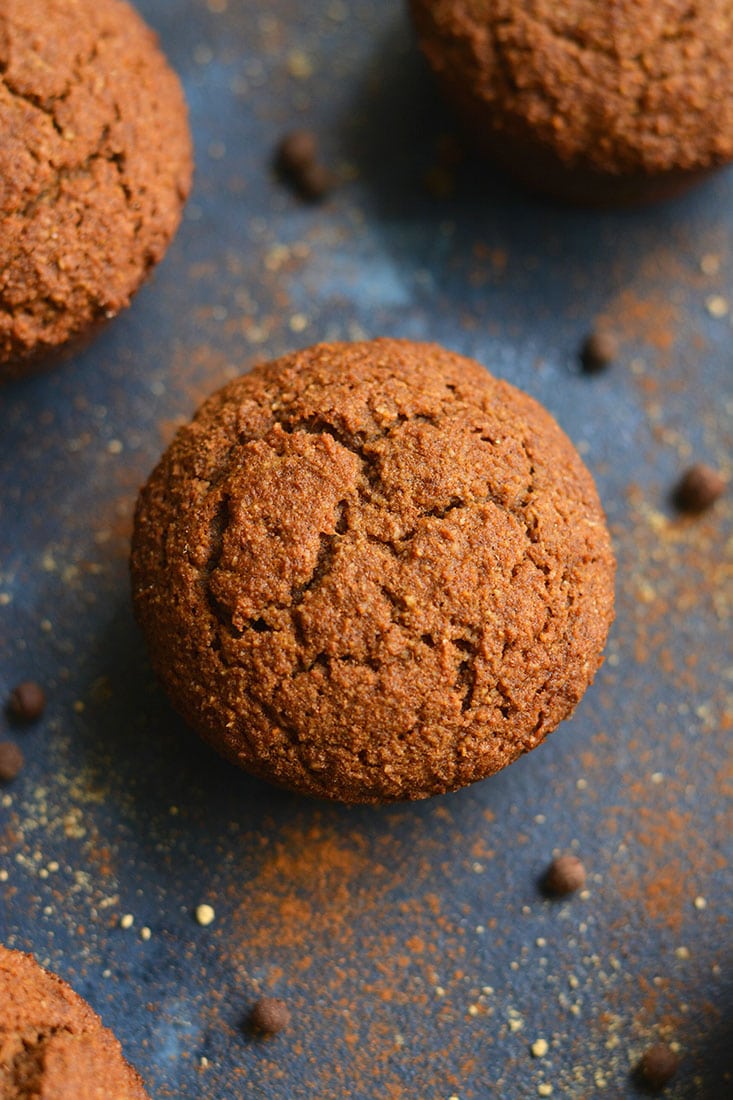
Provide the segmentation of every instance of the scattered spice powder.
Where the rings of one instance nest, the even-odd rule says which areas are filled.
[[[597,321],[597,327],[614,333],[628,345],[643,343],[662,353],[657,360],[663,366],[670,361],[680,324],[680,308],[670,299],[667,287],[657,292],[646,290],[641,294],[633,288],[624,289],[615,301],[611,302]]]

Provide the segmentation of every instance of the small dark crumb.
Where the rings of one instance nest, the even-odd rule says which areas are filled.
[[[276,153],[276,167],[285,174],[296,174],[316,162],[318,149],[316,135],[310,130],[294,130],[289,133],[281,140]]]
[[[618,345],[614,335],[605,330],[599,329],[590,333],[583,342],[580,351],[580,360],[583,370],[587,373],[596,373],[608,367],[618,356]]]
[[[274,1035],[284,1030],[290,1025],[291,1014],[287,1004],[283,1000],[272,997],[263,997],[255,1003],[249,1017],[249,1026],[253,1031],[266,1035]]]
[[[674,1077],[679,1067],[679,1057],[670,1047],[663,1043],[657,1043],[651,1047],[644,1053],[635,1070],[635,1075],[640,1083],[647,1089],[654,1092],[661,1091]]]
[[[46,708],[46,696],[42,687],[34,681],[26,681],[17,685],[10,695],[7,705],[7,710],[11,718],[19,722],[33,722],[40,718]]]
[[[565,854],[554,859],[547,870],[542,880],[542,887],[545,893],[557,897],[568,895],[582,888],[586,881],[586,871],[584,865],[578,857],[570,854]]]
[[[281,174],[303,198],[312,201],[320,200],[333,190],[337,183],[335,175],[319,162],[317,138],[314,133],[308,130],[295,130],[286,135],[278,146],[275,159],[276,168]]]
[[[22,769],[24,764],[24,757],[19,747],[11,742],[0,742],[0,782],[6,783],[13,781]]]
[[[336,187],[336,179],[333,173],[327,168],[319,163],[312,163],[301,170],[294,182],[301,195],[312,201],[319,200],[327,196]]]
[[[686,470],[673,492],[673,501],[677,508],[684,512],[696,514],[704,511],[713,505],[724,493],[726,486],[726,481],[718,471],[702,463],[697,463]]]

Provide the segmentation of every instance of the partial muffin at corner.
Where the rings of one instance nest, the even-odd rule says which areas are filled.
[[[156,37],[130,5],[119,0],[5,0],[0,11],[0,219],[4,228],[0,242],[0,382],[84,339],[123,308],[164,253],[177,228],[191,183],[192,153],[185,102],[179,82],[158,47]]]
[[[45,1097],[63,1100],[149,1100],[139,1075],[125,1060],[119,1043],[85,1001],[57,976],[39,966],[31,956],[0,946],[0,1096],[5,1100],[26,1100]]]
[[[447,97],[457,108],[473,141],[531,188],[571,201],[600,204],[649,201],[677,193],[733,158],[733,94],[729,77],[733,67],[733,7],[725,0],[704,0],[691,6],[686,0],[576,0],[561,4],[548,0],[409,0],[420,43]]]
[[[432,345],[382,340],[355,344],[323,344],[259,367],[212,396],[178,434],[140,495],[133,540],[132,575],[134,602],[157,671],[178,710],[217,750],[256,775],[313,795],[357,803],[417,798],[454,789],[495,772],[538,744],[576,705],[596,672],[612,615],[614,563],[605,522],[591,477],[564,433],[538,403],[473,362]]]

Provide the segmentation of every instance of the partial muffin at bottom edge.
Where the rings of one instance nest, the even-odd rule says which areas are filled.
[[[58,976],[40,966],[30,955],[0,946],[0,1095],[7,1100],[25,1100],[29,1097],[53,1096],[55,1100],[149,1100],[140,1076],[125,1060],[119,1042],[88,1004]]]

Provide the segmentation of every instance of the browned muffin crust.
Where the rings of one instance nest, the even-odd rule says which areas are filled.
[[[120,0],[6,0],[0,7],[0,360],[0,380],[27,369],[29,362],[50,355],[88,333],[125,307],[152,267],[161,259],[178,226],[191,181],[192,156],[186,109],[180,84],[157,46],[157,38],[130,6]]]
[[[125,1060],[119,1043],[85,1001],[57,976],[39,966],[31,956],[0,946],[0,1100],[149,1100],[139,1075]]]
[[[614,563],[605,521],[592,480],[566,435],[536,402],[471,361],[433,345],[383,340],[353,344],[323,344],[259,367],[212,396],[174,440],[139,497],[133,542],[132,579],[135,608],[150,647],[153,664],[180,713],[220,752],[256,775],[313,795],[355,802],[418,798],[463,786],[497,771],[539,743],[573,708],[594,676],[612,616]]]
[[[458,108],[477,144],[535,189],[550,192],[564,198],[601,203],[657,198],[677,191],[733,158],[733,8],[727,0],[702,0],[694,5],[685,0],[565,0],[425,0],[409,0],[421,45],[446,94]]]

